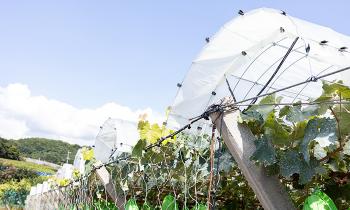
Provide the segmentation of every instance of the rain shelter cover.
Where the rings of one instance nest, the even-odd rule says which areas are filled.
[[[109,161],[112,156],[117,156],[124,152],[128,153],[132,151],[132,147],[137,143],[140,138],[137,128],[137,124],[134,122],[127,121],[119,119],[115,119],[109,118],[101,127],[100,131],[95,140],[94,152],[96,159],[105,162]]]
[[[322,75],[350,66],[350,55],[346,48],[350,46],[350,38],[325,27],[321,26],[296,18],[277,10],[262,8],[246,13],[235,18],[223,26],[209,41],[202,51],[194,61],[188,73],[180,86],[172,108],[171,118],[181,125],[188,123],[188,119],[202,114],[209,105],[217,102],[225,96],[230,96],[227,82],[229,83],[237,101],[256,96],[271,77],[294,41],[299,37],[295,45],[282,66],[263,93],[266,93],[301,82],[313,77]],[[306,101],[317,97],[321,94],[322,81],[317,81],[289,89],[278,93],[285,99],[281,102],[289,102]],[[350,85],[350,75],[348,71],[323,78],[328,81],[342,80],[346,85]]]
[[[65,163],[57,172],[55,176],[60,179],[70,179],[72,178],[72,174],[74,169],[74,166],[71,164]]]
[[[42,193],[48,192],[50,189],[49,183],[46,181],[45,180],[42,184]]]
[[[78,171],[79,169],[80,174],[84,174],[85,172],[85,160],[83,158],[82,149],[79,149],[76,154],[75,157],[73,165]]]
[[[37,193],[37,187],[36,186],[32,186],[30,192],[29,196],[30,195],[36,195]]]
[[[36,189],[35,195],[36,194],[41,194],[42,193],[43,185],[44,184],[37,184]]]

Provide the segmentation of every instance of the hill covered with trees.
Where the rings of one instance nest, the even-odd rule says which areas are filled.
[[[5,158],[18,160],[22,157],[26,157],[43,160],[57,164],[61,164],[66,162],[68,151],[70,157],[68,162],[72,163],[74,159],[74,155],[75,155],[80,146],[76,144],[71,144],[58,140],[49,139],[41,138],[30,138],[15,140],[7,140],[0,137],[0,157]]]

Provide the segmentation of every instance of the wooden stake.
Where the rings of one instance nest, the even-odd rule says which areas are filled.
[[[210,116],[213,122],[219,130],[222,129],[222,135],[223,139],[249,184],[255,193],[264,209],[269,210],[285,210],[296,209],[290,199],[287,193],[277,177],[273,176],[268,176],[263,168],[256,165],[250,159],[256,148],[254,142],[254,136],[248,127],[237,122],[240,111],[237,110],[232,112],[228,112],[219,117],[220,113],[215,113]]]
[[[111,176],[105,167],[103,166],[96,170],[96,175],[97,173],[98,177],[104,186],[109,196],[116,204],[119,210],[123,210],[125,209],[124,205],[125,199],[126,198],[118,196],[116,192],[115,187],[112,180]]]

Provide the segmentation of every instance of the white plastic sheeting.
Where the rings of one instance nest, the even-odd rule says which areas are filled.
[[[42,187],[43,185],[42,189],[42,193],[48,192],[50,190],[50,186],[48,182],[46,181],[44,181]]]
[[[133,147],[138,141],[140,139],[138,130],[137,129],[137,123],[118,119],[108,118],[110,119],[106,120],[96,138],[95,143],[94,152],[96,159],[106,163],[109,160],[111,155],[116,156],[123,152],[131,152]]]
[[[30,195],[36,195],[37,193],[37,187],[36,186],[32,186],[30,192],[29,196]]]
[[[85,160],[83,158],[82,149],[79,149],[76,154],[75,157],[73,164],[74,168],[77,168],[75,169],[79,170],[80,174],[84,174],[85,172]]]
[[[171,118],[181,125],[187,123],[189,118],[200,115],[210,105],[217,102],[224,97],[230,95],[225,79],[228,80],[235,96],[238,101],[255,96],[269,80],[294,40],[299,37],[298,41],[289,55],[283,65],[270,84],[263,93],[270,92],[305,80],[313,76],[317,76],[332,72],[341,68],[350,66],[350,54],[344,47],[350,47],[350,38],[325,27],[321,26],[283,14],[277,10],[262,8],[247,13],[242,16],[238,16],[223,26],[217,34],[213,37],[194,61],[179,90],[172,107]],[[279,94],[284,97],[284,102],[295,102],[299,100],[304,101],[318,97],[321,93],[322,81],[317,81],[286,90]],[[350,85],[350,73],[348,71],[325,78],[328,82],[338,79],[344,80],[345,84]],[[325,40],[325,44],[320,43]],[[306,50],[310,46],[310,51]]]
[[[71,179],[72,177],[73,172],[74,168],[75,167],[71,164],[68,164],[66,163],[57,171],[56,176],[57,178],[62,179]]]
[[[38,194],[41,194],[43,189],[43,184],[37,184],[36,188],[36,192],[34,193]]]

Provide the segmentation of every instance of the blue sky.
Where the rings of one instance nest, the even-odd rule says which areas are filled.
[[[50,1],[45,0],[15,1],[0,2],[0,87],[16,82],[27,84],[34,95],[41,95],[68,103],[81,108],[93,108],[112,101],[135,109],[149,107],[161,112],[171,103],[176,92],[176,83],[182,80],[193,59],[203,46],[205,37],[213,35],[225,22],[236,16],[239,9],[246,10],[261,7],[268,7],[282,9],[293,16],[333,28],[342,33],[350,35],[350,28],[348,22],[350,15],[348,11],[350,5],[349,1],[303,1],[299,0],[287,1],[263,1],[259,0],[239,1],[187,1],[137,1],[133,0],[123,1],[74,1],[70,0]]]

